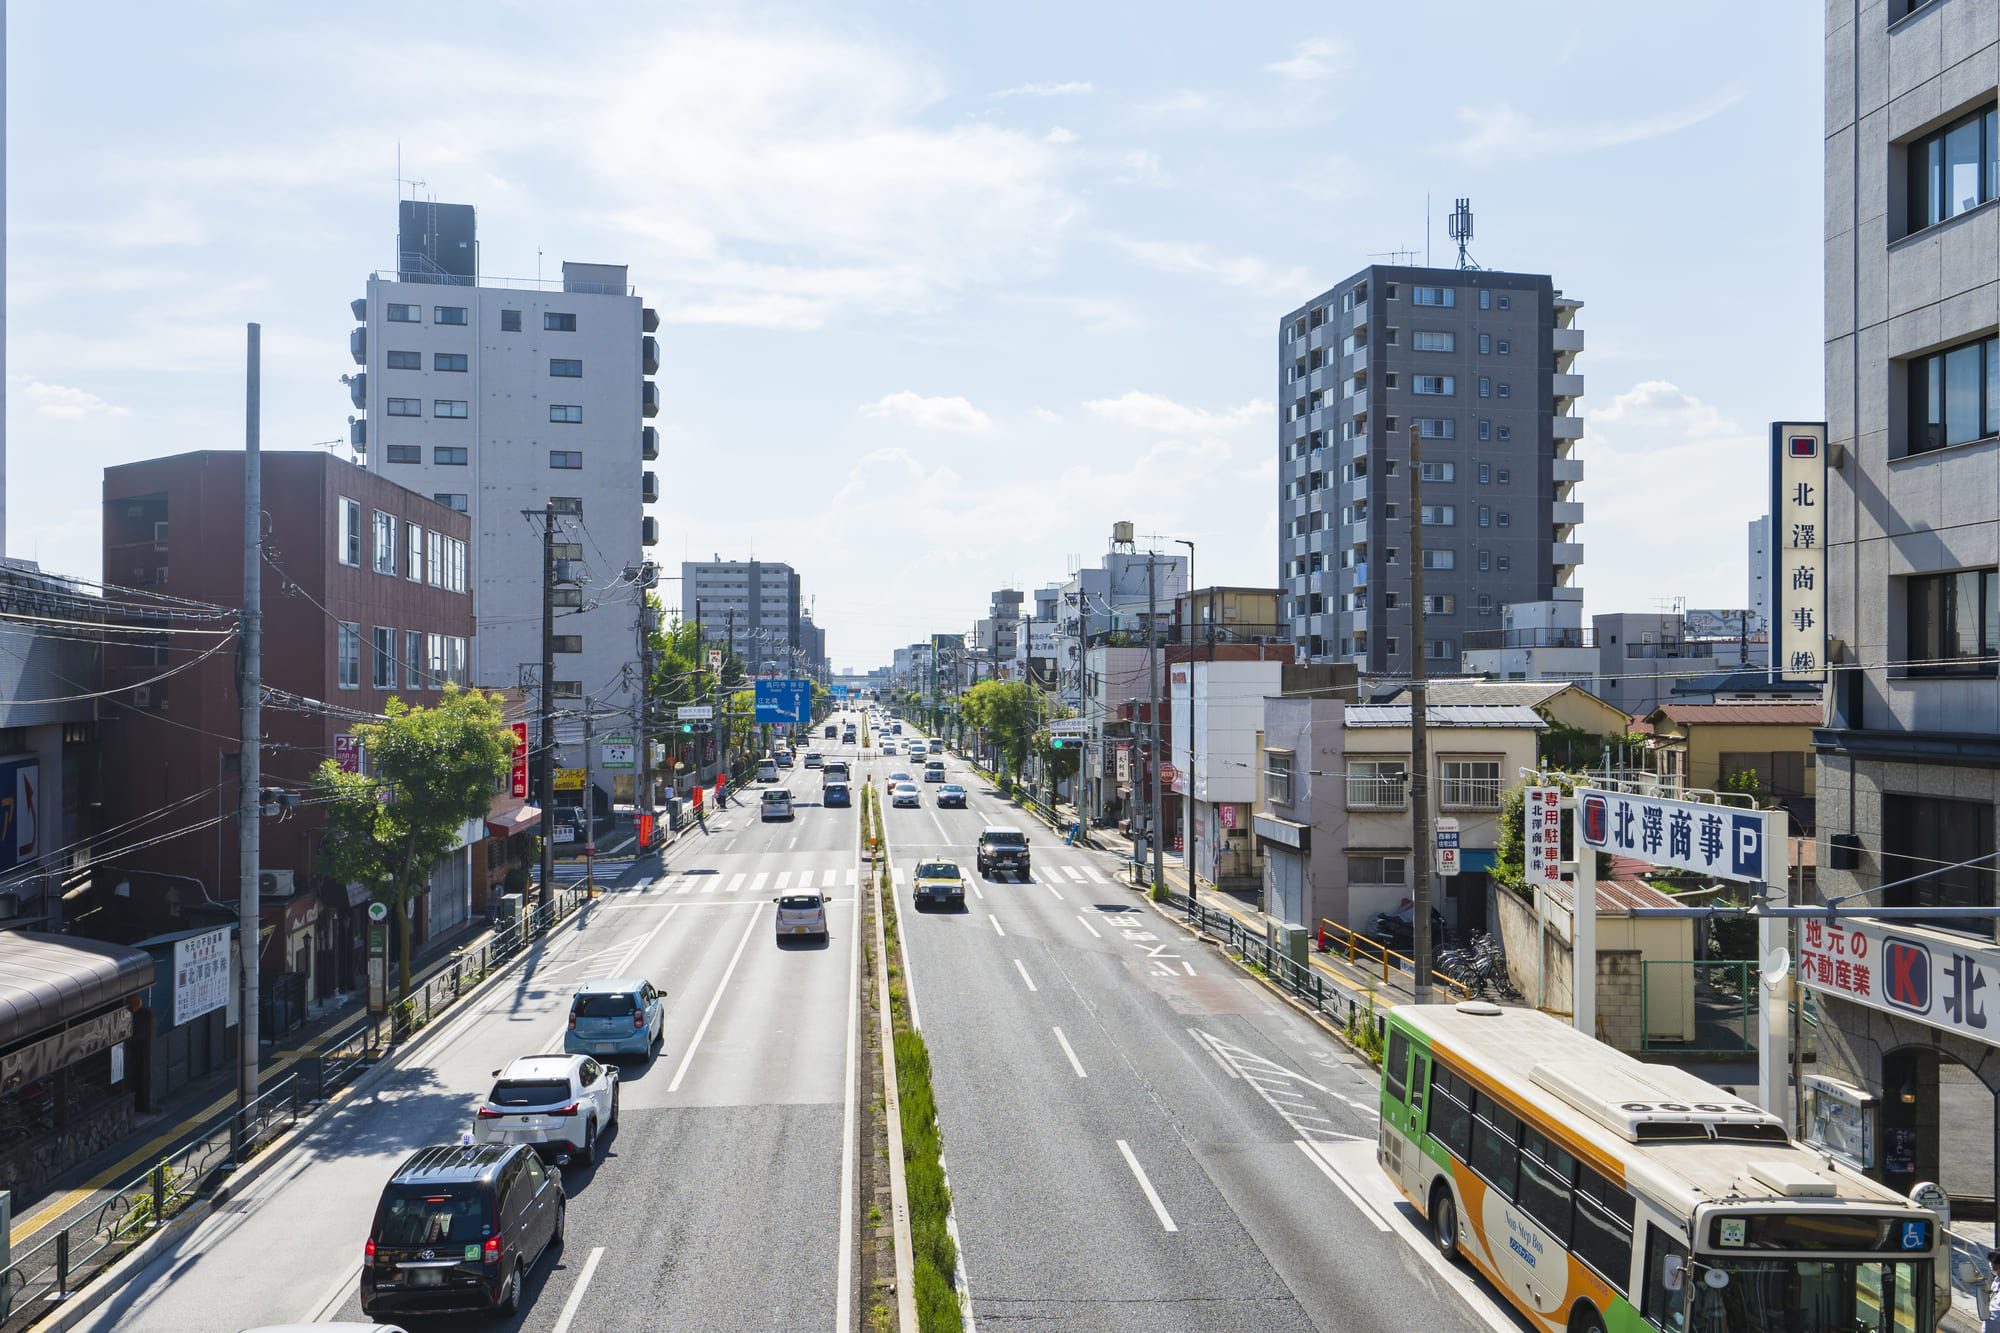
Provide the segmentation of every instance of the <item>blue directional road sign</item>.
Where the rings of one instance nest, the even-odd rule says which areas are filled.
[[[842,684],[834,684],[830,687],[831,697],[838,699],[844,699],[849,693],[847,686]]]
[[[810,721],[810,681],[798,679],[756,680],[754,695],[755,722],[760,723],[780,723],[805,724]]]

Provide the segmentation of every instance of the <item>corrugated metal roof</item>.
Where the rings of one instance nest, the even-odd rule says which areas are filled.
[[[90,939],[33,932],[0,932],[0,1047],[49,1030],[141,991],[155,982],[155,963],[148,953],[132,947]]]
[[[1597,912],[1601,915],[1624,915],[1634,908],[1652,908],[1673,907],[1682,905],[1673,897],[1643,882],[1619,880],[1599,880],[1596,886]],[[1574,897],[1570,881],[1563,881],[1545,889],[1551,900],[1573,909]]]
[[[1426,722],[1428,727],[1546,729],[1547,725],[1532,708],[1522,705],[1488,705],[1427,703]],[[1343,720],[1346,727],[1408,727],[1411,722],[1412,705],[1406,704],[1352,705],[1344,709]]]
[[[1430,705],[1494,705],[1537,706],[1568,689],[1578,688],[1568,681],[1445,681],[1431,684],[1426,692]],[[1397,689],[1389,701],[1408,702],[1408,686]]]
[[[1817,727],[1824,725],[1824,710],[1821,701],[1807,703],[1750,702],[1705,704],[1666,704],[1655,710],[1678,724],[1800,725]]]

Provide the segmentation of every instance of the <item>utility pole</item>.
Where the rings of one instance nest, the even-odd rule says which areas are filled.
[[[1421,434],[1414,422],[1409,426],[1409,508],[1412,600],[1411,613],[1411,717],[1412,767],[1410,785],[1413,827],[1412,848],[1414,879],[1413,907],[1414,1001],[1420,1004],[1431,1002],[1431,841],[1428,790],[1427,693],[1421,487]]]
[[[595,896],[594,867],[596,820],[593,775],[593,734],[594,700],[585,700],[582,719],[584,784],[582,791],[584,814],[584,827],[586,870],[586,891],[588,896]]]
[[[1152,884],[1164,885],[1162,808],[1161,737],[1160,719],[1161,697],[1158,663],[1158,640],[1156,620],[1156,553],[1149,551],[1147,561],[1147,671],[1150,684],[1151,798]]]
[[[653,676],[653,659],[651,635],[657,625],[656,613],[647,595],[655,580],[655,567],[651,562],[641,561],[637,589],[639,606],[637,619],[639,678],[633,708],[637,771],[634,794],[636,839],[638,817],[651,814],[654,806],[652,786],[653,780],[648,729],[650,687]]]
[[[736,657],[734,630],[734,606],[726,611],[727,653],[717,675],[717,714],[722,723],[721,740],[718,760],[720,772],[729,778],[730,721],[726,711],[723,680],[723,673]]]
[[[541,512],[543,532],[542,643],[539,706],[539,743],[541,747],[538,796],[542,809],[541,865],[538,904],[542,909],[552,910],[554,903],[553,848],[556,750],[554,727],[554,592],[556,571],[554,544],[556,517],[553,501],[546,502]]]
[[[1197,891],[1198,837],[1196,818],[1196,776],[1198,757],[1198,736],[1196,728],[1194,703],[1195,683],[1194,659],[1191,651],[1192,637],[1187,642],[1188,703],[1189,753],[1188,771],[1184,777],[1186,788],[1183,816],[1184,834],[1183,843],[1188,895],[1191,903],[1195,900]],[[1195,542],[1185,539],[1175,539],[1176,543],[1188,547],[1188,577],[1186,590],[1190,617],[1196,615],[1194,569]]]
[[[239,710],[239,896],[238,947],[241,988],[239,1007],[238,1110],[246,1110],[258,1097],[260,1064],[259,959],[261,910],[260,888],[261,776],[261,326],[254,322],[247,325],[245,451],[243,483],[243,598],[238,678]]]

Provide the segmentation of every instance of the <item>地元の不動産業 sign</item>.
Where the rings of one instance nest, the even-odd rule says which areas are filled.
[[[2000,1044],[2000,949],[1969,939],[1962,943],[1906,935],[1883,923],[1836,917],[1830,920],[1808,918],[1798,921],[1798,981],[1806,987],[1893,1014],[1897,1014],[1989,1044]]]
[[[1582,846],[1609,855],[1627,856],[1654,864],[1746,883],[1784,883],[1783,842],[1770,835],[1772,812],[1580,787],[1575,790]]]

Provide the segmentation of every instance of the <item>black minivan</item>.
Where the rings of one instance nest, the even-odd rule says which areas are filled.
[[[381,1196],[365,1248],[359,1292],[363,1313],[371,1317],[412,1312],[492,1311],[510,1315],[519,1309],[525,1274],[552,1244],[561,1245],[567,1205],[558,1171],[548,1167],[525,1145],[478,1144],[421,1148],[399,1166]]]

